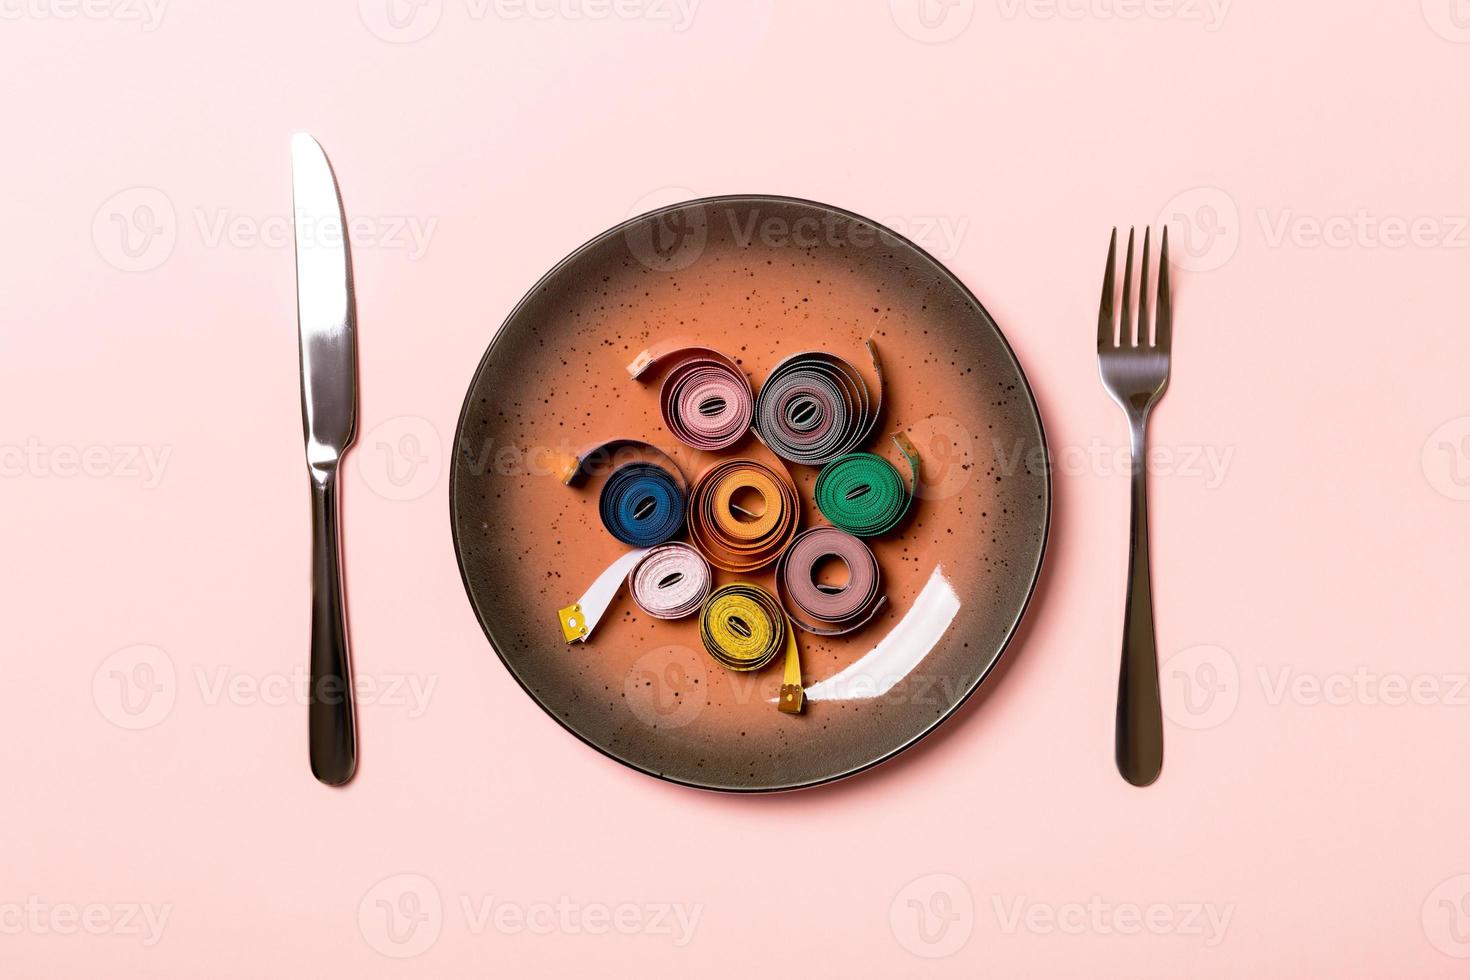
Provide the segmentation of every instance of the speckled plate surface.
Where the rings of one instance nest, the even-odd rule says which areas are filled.
[[[730,791],[773,791],[811,786],[850,775],[897,755],[939,725],[979,686],[1001,657],[1032,595],[1044,552],[1051,502],[1041,421],[1023,373],[1000,330],[966,287],[916,245],[857,215],[811,202],[763,195],[697,200],[634,218],[583,245],[533,287],[496,334],[472,381],[459,421],[450,484],[452,528],[465,587],[490,642],[516,680],[560,724],[596,749],[640,771],[691,786]],[[694,339],[736,358],[757,390],[769,369],[787,354],[814,348],[840,353],[875,382],[863,342],[871,335],[881,355],[886,392],[879,432],[906,431],[923,459],[918,498],[908,519],[894,533],[872,540],[889,604],[867,627],[842,638],[799,634],[808,706],[798,717],[775,710],[780,663],[753,674],[730,673],[703,651],[696,620],[652,620],[621,594],[587,644],[564,642],[555,611],[575,600],[624,549],[601,527],[596,483],[566,488],[550,472],[557,457],[606,438],[637,437],[669,449],[690,478],[727,455],[771,458],[753,437],[718,455],[679,447],[660,419],[658,384],[631,380],[624,367],[647,345],[676,335]],[[822,521],[810,497],[817,469],[788,466],[802,494],[802,527]],[[769,569],[743,577],[716,571],[716,585],[744,579],[771,588]],[[898,461],[886,434],[865,447]]]

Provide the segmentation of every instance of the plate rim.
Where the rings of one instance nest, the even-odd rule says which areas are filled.
[[[447,491],[449,523],[457,567],[465,595],[487,641],[504,668],[530,700],[565,731],[606,758],[639,773],[676,785],[718,794],[763,795],[810,789],[846,780],[888,762],[921,742],[956,714],[982,686],[1006,656],[1036,595],[1048,548],[1054,507],[1050,452],[1042,414],[1029,378],[1004,331],[970,288],[956,274],[923,247],[880,222],[844,208],[809,199],[785,195],[740,193],[697,197],[630,216],[580,244],[538,278],[501,321],[472,373],[455,426]],[[725,786],[697,782],[662,773],[617,755],[590,739],[562,719],[527,686],[503,651],[475,598],[467,573],[460,535],[455,493],[461,464],[460,443],[478,381],[505,335],[505,330],[548,282],[566,267],[609,238],[642,221],[664,213],[694,207],[737,203],[795,205],[826,211],[866,224],[897,240],[930,262],[980,313],[994,331],[1017,374],[1037,424],[1041,447],[1044,505],[1040,544],[1023,601],[1005,632],[995,656],[957,701],[913,736],[871,760],[822,778],[769,786]]]

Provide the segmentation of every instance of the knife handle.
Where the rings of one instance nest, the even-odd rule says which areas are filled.
[[[335,462],[329,467],[312,467],[313,571],[309,712],[309,744],[311,768],[315,778],[328,785],[341,785],[352,779],[356,764],[356,736],[340,542],[340,515],[338,501],[338,469]]]

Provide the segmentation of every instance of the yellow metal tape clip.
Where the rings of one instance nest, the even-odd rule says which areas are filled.
[[[801,714],[804,706],[804,692],[801,680],[801,671],[795,630],[788,621],[786,625],[787,635],[783,682],[780,692],[778,707],[780,711],[791,714]]]
[[[559,610],[558,614],[564,636],[567,642],[573,642],[585,638],[589,631],[580,603],[575,603]]]

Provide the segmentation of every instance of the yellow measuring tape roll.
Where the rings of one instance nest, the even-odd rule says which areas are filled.
[[[779,654],[784,653],[786,657],[779,709],[788,713],[801,713],[804,703],[799,658],[794,631],[777,599],[761,588],[747,583],[736,583],[716,589],[706,600],[700,612],[700,635],[706,650],[722,665],[735,671],[756,671],[766,666]]]

